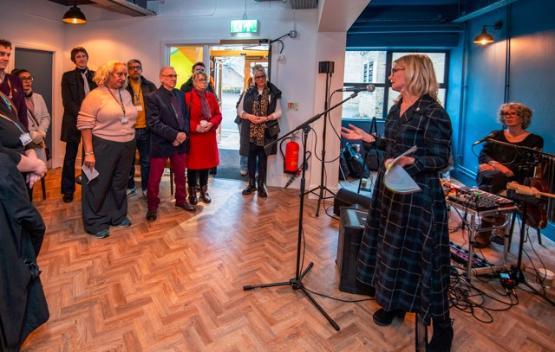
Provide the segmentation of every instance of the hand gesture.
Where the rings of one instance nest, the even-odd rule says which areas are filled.
[[[346,139],[349,140],[361,140],[367,143],[371,143],[375,141],[375,137],[374,136],[355,126],[351,124],[350,123],[348,127],[342,127],[341,130],[341,136]]]

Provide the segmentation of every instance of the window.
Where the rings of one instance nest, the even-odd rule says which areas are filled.
[[[356,119],[370,119],[374,117],[381,119],[385,118],[387,113],[398,97],[398,93],[392,90],[388,78],[393,62],[400,57],[415,52],[387,51],[346,51],[345,58],[344,87],[350,87],[354,86],[363,87],[368,84],[373,84],[376,88],[374,92],[362,92],[355,98],[350,100],[343,105],[343,118]],[[429,56],[433,62],[436,75],[439,85],[438,97],[441,103],[445,106],[445,101],[447,86],[448,69],[447,62],[448,59],[447,52],[422,52],[419,54],[425,54]],[[343,100],[352,94],[346,91],[343,95]]]

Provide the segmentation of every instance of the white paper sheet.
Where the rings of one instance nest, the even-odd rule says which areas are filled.
[[[91,181],[99,175],[99,173],[93,166],[92,170],[84,164],[82,166],[82,170],[85,174],[89,182]]]

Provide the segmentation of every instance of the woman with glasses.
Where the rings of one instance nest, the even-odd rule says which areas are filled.
[[[448,166],[452,134],[450,118],[438,101],[438,86],[432,62],[427,55],[406,55],[396,60],[389,78],[392,89],[400,93],[399,99],[391,109],[385,121],[385,137],[380,139],[353,126],[342,128],[342,137],[351,140],[361,140],[367,145],[373,143],[385,152],[385,162],[380,167],[358,256],[357,267],[357,280],[374,288],[376,301],[382,307],[372,315],[374,322],[381,326],[390,325],[395,318],[404,318],[405,312],[416,312],[424,324],[433,323],[433,336],[426,351],[450,351],[454,331],[449,316],[448,290],[450,281],[450,257],[447,208],[440,180],[440,173]],[[419,186],[420,191],[409,193],[395,192],[384,185],[384,176],[392,161],[413,146],[418,148],[413,154],[400,157],[396,165],[403,167]]]
[[[29,132],[34,143],[39,147],[34,150],[39,158],[45,162],[47,161],[46,148],[46,136],[50,123],[51,118],[44,99],[42,95],[33,91],[33,77],[29,71],[25,69],[17,69],[11,72],[20,78],[25,96],[25,102],[27,107],[28,123]]]
[[[216,136],[216,131],[222,120],[222,117],[217,100],[215,95],[207,90],[209,79],[208,75],[204,72],[198,72],[193,74],[193,89],[185,94],[185,99],[190,111],[190,130],[189,151],[187,165],[187,175],[189,186],[189,202],[194,205],[198,203],[197,193],[197,189],[200,189],[200,200],[206,203],[211,203],[211,198],[207,190],[208,177],[210,169],[215,168],[219,163],[219,155]]]
[[[521,146],[541,150],[544,143],[543,138],[526,130],[530,126],[532,118],[532,109],[521,103],[512,102],[501,105],[499,111],[498,120],[503,125],[504,129],[493,131],[487,139],[507,143],[504,145],[487,140],[479,155],[479,169],[477,180],[479,188],[491,193],[498,193],[505,190],[507,182],[514,181],[522,184],[527,177],[532,177],[534,173],[534,165],[535,157],[533,153],[516,148]],[[476,235],[474,247],[481,248],[489,246],[491,239],[491,231],[481,231]],[[482,226],[487,229],[495,225],[502,225],[505,220],[505,216],[500,217],[486,217],[482,219]],[[498,237],[493,241],[503,243],[503,239]]]
[[[248,130],[249,147],[248,156],[248,170],[249,184],[242,192],[243,195],[248,195],[257,190],[259,196],[265,198],[268,196],[266,186],[267,164],[267,156],[276,154],[278,146],[274,143],[267,151],[264,146],[278,138],[279,130],[278,120],[282,113],[280,105],[281,91],[274,85],[267,81],[266,71],[263,66],[258,64],[253,69],[254,85],[249,88],[244,94],[238,106],[237,114],[243,121],[242,127]],[[256,175],[258,172],[258,184],[256,181]]]
[[[82,202],[83,221],[85,230],[98,238],[104,238],[109,236],[109,226],[124,227],[129,227],[132,223],[127,216],[127,197],[126,192],[129,173],[129,167],[134,156],[135,148],[135,131],[134,126],[137,114],[136,108],[129,93],[125,88],[127,80],[127,65],[123,62],[111,61],[101,66],[95,74],[94,80],[98,87],[88,93],[83,101],[77,119],[77,127],[81,132],[85,158],[83,167]]]

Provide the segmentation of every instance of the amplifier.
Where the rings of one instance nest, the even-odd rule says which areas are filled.
[[[367,216],[367,212],[351,208],[342,208],[341,212],[339,234],[337,250],[336,263],[340,272],[339,290],[345,292],[373,296],[374,293],[372,288],[356,280],[356,266],[358,254]]]
[[[340,211],[342,207],[350,207],[353,205],[357,204],[361,206],[361,208],[368,209],[370,205],[371,198],[360,194],[355,192],[350,191],[342,187],[337,193],[334,198],[334,214],[338,216],[340,215]]]

